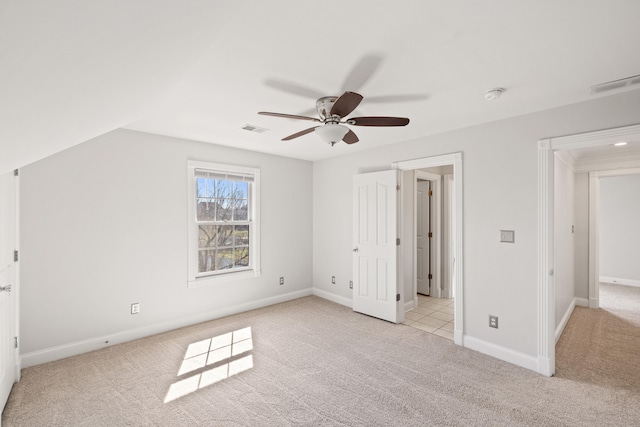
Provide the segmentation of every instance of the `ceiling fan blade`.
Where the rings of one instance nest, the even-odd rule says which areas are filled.
[[[389,117],[379,116],[377,117],[361,117],[351,118],[347,120],[347,123],[351,125],[366,126],[404,126],[408,124],[410,120],[408,118],[396,117]]]
[[[326,96],[322,92],[309,88],[294,83],[281,80],[273,79],[268,79],[263,82],[267,86],[307,98],[317,99]]]
[[[363,98],[360,94],[353,92],[349,92],[347,91],[338,98],[331,109],[330,114],[331,116],[336,115],[340,117],[345,117],[349,114],[359,105]]]
[[[286,141],[305,135],[314,131],[318,126],[314,126],[314,127],[306,129],[302,131],[295,133],[284,138],[282,138],[282,141]]]
[[[345,79],[342,86],[342,91],[357,91],[370,79],[380,66],[383,58],[379,55],[369,54],[362,57],[349,73]]]
[[[280,113],[268,112],[258,112],[259,115],[264,115],[277,117],[294,119],[303,120],[308,120],[318,122],[322,122],[318,118],[314,118],[305,116],[296,115]]]
[[[346,143],[348,144],[352,144],[357,142],[360,140],[359,139],[355,133],[351,130],[349,130],[342,140]]]

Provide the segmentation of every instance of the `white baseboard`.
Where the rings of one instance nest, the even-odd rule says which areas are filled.
[[[417,307],[418,307],[418,301],[417,297],[415,298],[405,302],[404,305],[404,309],[405,313],[414,309]]]
[[[624,285],[629,286],[640,287],[640,280],[627,279],[623,278],[605,277],[601,276],[599,279],[600,282],[605,283]]]
[[[539,357],[538,360],[538,365],[537,372],[548,377],[554,376],[555,372],[555,362],[552,362],[552,360],[548,358]]]
[[[177,319],[126,331],[53,347],[24,354],[20,358],[21,369],[69,357],[114,345],[192,325],[276,304],[312,295],[312,287],[301,290],[241,304],[184,318]]]
[[[576,306],[584,307],[588,308],[589,306],[589,300],[586,298],[580,298],[576,297],[575,299],[574,297],[575,305]]]
[[[496,358],[521,367],[537,372],[539,372],[539,367],[538,358],[533,356],[518,352],[511,349],[494,344],[471,336],[465,335],[463,338],[463,343],[464,347],[471,349]]]
[[[329,292],[315,288],[312,289],[312,294],[322,298],[345,306],[350,308],[354,307],[351,299]]]
[[[565,328],[576,306],[589,307],[589,300],[585,298],[580,298],[574,297],[560,322],[557,327],[555,331],[555,342],[557,343]]]

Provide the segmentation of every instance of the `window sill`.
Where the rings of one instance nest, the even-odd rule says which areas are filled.
[[[247,270],[241,271],[201,277],[188,280],[188,288],[195,288],[211,286],[217,284],[249,279],[261,276],[260,275],[260,271],[252,270]]]

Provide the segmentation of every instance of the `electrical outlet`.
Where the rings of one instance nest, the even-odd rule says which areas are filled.
[[[332,284],[335,284],[336,283],[336,279],[335,276],[332,276],[331,281]]]
[[[490,315],[489,316],[489,327],[498,329],[498,316]]]
[[[280,278],[280,285],[284,285],[284,276],[283,276],[281,277]]]
[[[351,279],[349,282],[349,288],[352,289],[353,289],[353,282]]]
[[[515,236],[515,234],[514,230],[500,230],[500,242],[513,243],[514,243],[515,239],[514,234]]]
[[[131,306],[131,314],[139,314],[140,312],[140,303],[132,303]]]

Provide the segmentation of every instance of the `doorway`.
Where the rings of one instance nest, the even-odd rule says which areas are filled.
[[[556,307],[554,268],[555,261],[554,246],[554,162],[555,152],[576,149],[611,145],[622,140],[640,140],[640,124],[616,128],[541,140],[538,143],[538,216],[539,220],[538,287],[538,372],[547,376],[552,376],[555,372],[555,350],[556,326],[555,305]],[[597,280],[597,263],[594,259],[597,242],[592,240],[592,236],[598,236],[590,231],[589,252],[589,289],[590,305],[592,296],[596,296]],[[590,216],[592,211],[590,206]],[[590,224],[590,229],[594,226]]]
[[[433,300],[428,303],[440,306],[436,311],[443,309],[454,318],[450,320],[453,340],[456,344],[462,345],[463,332],[462,251],[462,153],[446,155],[395,163],[393,167],[401,172],[398,231],[400,236],[399,279],[404,289],[404,302],[405,316],[413,317],[410,312],[421,305],[420,299],[429,298]],[[432,278],[429,290],[430,296],[420,295],[418,291],[418,222],[417,189],[420,179],[431,182],[432,200],[429,210],[431,222],[437,215],[442,223],[440,227],[432,227],[432,249],[429,258],[432,268]],[[434,182],[438,182],[439,199],[434,191]],[[444,215],[443,207],[446,203],[449,207]],[[445,237],[441,237],[445,229],[449,234]],[[445,214],[448,220],[441,221]]]

